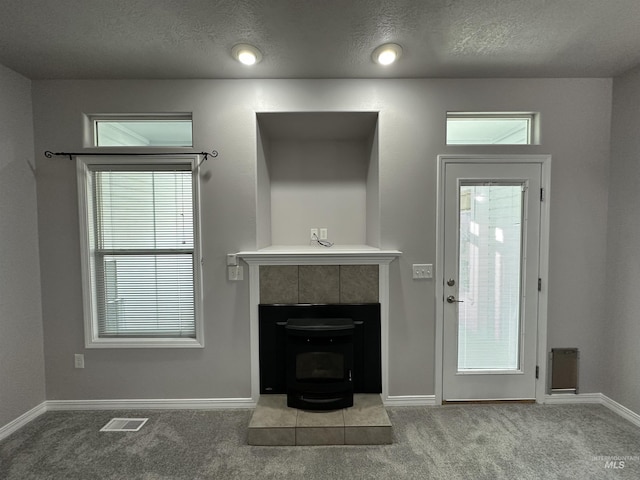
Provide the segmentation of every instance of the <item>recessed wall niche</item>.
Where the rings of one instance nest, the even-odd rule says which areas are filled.
[[[257,245],[258,249],[273,246],[310,245],[310,228],[328,228],[328,240],[338,245],[365,245],[379,247],[380,230],[379,225],[378,112],[279,112],[275,113],[257,113],[257,184]]]

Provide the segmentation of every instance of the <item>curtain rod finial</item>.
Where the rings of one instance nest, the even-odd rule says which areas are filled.
[[[69,160],[73,160],[73,155],[75,155],[74,153],[62,152],[54,152],[47,150],[43,153],[47,158],[51,158],[54,156],[68,156]]]

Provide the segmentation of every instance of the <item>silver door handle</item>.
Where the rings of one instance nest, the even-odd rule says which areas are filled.
[[[460,300],[456,300],[456,298],[452,295],[449,295],[446,299],[448,303],[463,303],[465,302]]]

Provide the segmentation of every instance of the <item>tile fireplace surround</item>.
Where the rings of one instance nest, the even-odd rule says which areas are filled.
[[[259,295],[261,304],[334,304],[379,303],[379,269],[377,265],[264,265],[259,268],[260,284]]]
[[[259,325],[258,304],[263,303],[306,304],[372,303],[379,302],[381,311],[381,344],[382,402],[388,398],[389,281],[389,264],[402,253],[396,250],[383,250],[368,246],[350,246],[326,247],[319,246],[287,247],[268,247],[260,250],[238,252],[237,256],[249,264],[251,360],[251,399],[257,403],[260,396],[259,363]]]

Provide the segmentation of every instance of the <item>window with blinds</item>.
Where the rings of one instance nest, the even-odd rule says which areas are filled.
[[[198,270],[196,187],[193,163],[177,160],[141,162],[137,159],[107,161],[79,158],[81,179],[81,206],[84,213],[83,226],[86,286],[85,305],[90,313],[87,346],[200,346],[198,314],[199,291]]]

